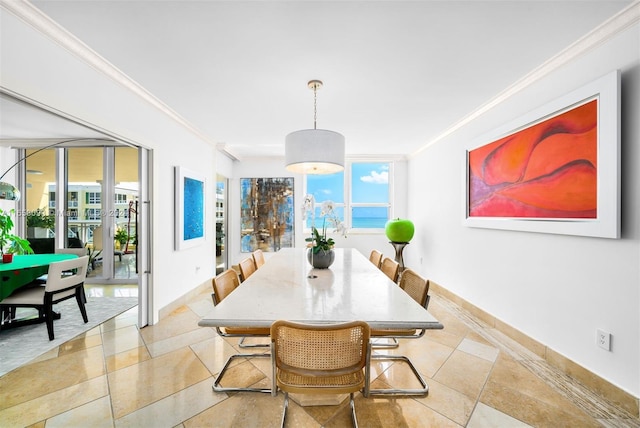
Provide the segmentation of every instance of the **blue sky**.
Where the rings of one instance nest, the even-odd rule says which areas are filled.
[[[355,163],[351,164],[352,176],[352,201],[358,203],[387,203],[389,199],[388,182],[388,162],[382,163]],[[331,200],[337,203],[344,203],[344,188],[343,184],[344,176],[344,172],[328,175],[311,175],[307,176],[307,192],[313,194],[317,202],[325,200]]]
[[[388,163],[354,163],[352,166],[352,202],[385,203],[389,202],[388,179]]]

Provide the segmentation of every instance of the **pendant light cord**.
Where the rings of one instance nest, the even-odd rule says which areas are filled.
[[[314,85],[313,89],[314,91],[314,130],[316,129],[317,113],[317,85]]]

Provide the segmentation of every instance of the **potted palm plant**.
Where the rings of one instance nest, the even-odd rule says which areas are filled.
[[[118,228],[114,236],[114,239],[120,244],[120,248],[123,250],[129,238],[129,237],[126,231],[122,228]]]
[[[29,241],[13,234],[12,232],[14,225],[12,217],[15,211],[12,209],[8,211],[0,209],[0,251],[2,254],[2,263],[9,263],[13,261],[13,254],[33,254]]]

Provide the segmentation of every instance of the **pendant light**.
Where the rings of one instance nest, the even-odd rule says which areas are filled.
[[[331,174],[344,170],[345,146],[345,139],[343,135],[333,131],[316,128],[317,112],[317,90],[321,88],[323,84],[320,80],[312,80],[308,82],[308,87],[314,91],[314,128],[295,131],[287,135],[285,141],[285,159],[286,169],[291,172],[307,174]]]

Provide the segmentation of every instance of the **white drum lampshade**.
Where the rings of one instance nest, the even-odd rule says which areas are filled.
[[[319,129],[306,129],[293,132],[287,135],[285,141],[285,164],[288,171],[305,174],[331,174],[344,170],[345,146],[345,139],[343,135],[334,131]]]
[[[307,85],[314,93],[314,128],[295,131],[287,135],[285,139],[285,166],[288,171],[304,174],[332,174],[344,170],[345,146],[345,139],[342,134],[329,130],[317,129],[316,125],[317,99],[317,90],[321,88],[323,84],[321,80],[310,80]]]

